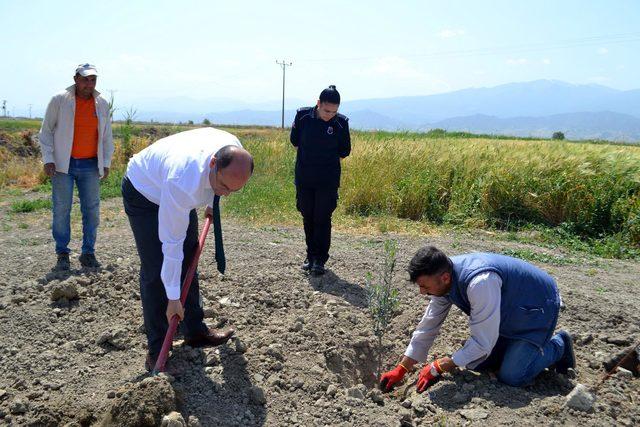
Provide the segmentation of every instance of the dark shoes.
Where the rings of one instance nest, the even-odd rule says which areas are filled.
[[[575,368],[576,364],[575,356],[573,348],[573,341],[571,335],[567,331],[561,330],[558,333],[562,339],[565,345],[564,352],[561,358],[556,362],[555,369],[557,373],[563,374],[567,374],[569,368]]]
[[[78,258],[82,266],[82,267],[91,268],[96,268],[100,267],[100,263],[97,260],[94,254],[83,253]]]
[[[186,338],[184,341],[185,344],[195,348],[204,347],[217,346],[226,343],[234,335],[235,331],[232,329],[228,329],[224,331],[217,331],[209,327],[207,332],[198,334],[191,337]]]
[[[69,254],[65,253],[59,253],[61,254],[57,254],[57,262],[55,268],[54,266],[54,271],[60,272],[65,271],[69,271],[70,269],[70,263]]]
[[[310,258],[305,258],[304,263],[303,261],[302,267],[301,267],[303,271],[309,271],[311,267],[312,263],[309,259]]]
[[[53,270],[57,272],[65,272],[70,270],[70,258],[68,253],[58,253],[57,256],[57,261],[56,265]],[[98,268],[101,264],[97,260],[94,254],[82,253],[78,259],[82,266],[86,268]]]
[[[326,270],[323,262],[322,262],[315,260],[312,264],[310,269],[310,273],[314,276],[319,276],[325,274]]]

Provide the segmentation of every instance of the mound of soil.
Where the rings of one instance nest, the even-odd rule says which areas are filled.
[[[174,411],[176,407],[176,403],[175,394],[169,382],[165,376],[156,376],[147,378],[118,393],[117,401],[112,405],[106,418],[102,421],[102,425],[135,426],[154,426],[160,424],[164,415]]]

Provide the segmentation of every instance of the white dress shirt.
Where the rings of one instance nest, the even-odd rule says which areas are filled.
[[[150,201],[159,205],[158,218],[158,232],[164,258],[161,273],[161,277],[167,296],[171,300],[180,299],[180,280],[183,257],[183,246],[189,222],[190,210],[212,204],[214,193],[209,181],[210,163],[213,155],[224,146],[231,145],[242,147],[239,141],[233,134],[213,128],[200,128],[175,134],[157,141],[131,158],[126,173],[133,186]]]
[[[460,367],[474,368],[487,358],[495,345],[499,336],[501,293],[502,280],[496,272],[484,272],[474,277],[467,288],[467,295],[471,308],[469,322],[471,337],[465,342],[464,346],[452,355],[453,362]],[[446,296],[440,297],[433,296],[422,318],[413,334],[413,336],[404,355],[419,362],[423,362],[427,359],[428,353],[452,305]]]

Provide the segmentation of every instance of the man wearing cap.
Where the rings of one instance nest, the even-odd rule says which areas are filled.
[[[241,189],[253,173],[253,159],[233,134],[213,128],[201,128],[176,134],[160,139],[131,158],[122,185],[123,204],[131,226],[140,258],[140,289],[148,351],[145,367],[149,370],[153,369],[160,352],[170,319],[176,314],[181,319],[186,344],[195,347],[222,345],[232,337],[234,330],[214,331],[203,322],[204,314],[200,303],[199,286],[197,274],[193,278],[183,307],[180,300],[182,282],[198,246],[198,224],[196,208],[207,206],[206,214],[213,217],[216,245],[216,259],[219,271],[224,272],[219,216],[219,198]]]
[[[44,173],[51,178],[52,188],[52,232],[56,246],[57,262],[54,269],[58,271],[70,270],[69,249],[68,245],[71,237],[70,216],[73,198],[74,182],[78,189],[83,227],[83,239],[81,253],[79,260],[83,267],[95,268],[100,266],[95,256],[95,245],[99,220],[100,188],[100,179],[105,179],[108,175],[114,149],[108,102],[95,90],[98,73],[94,65],[86,63],[76,67],[74,78],[75,83],[62,92],[53,96],[48,105],[39,135],[39,139],[44,165]]]

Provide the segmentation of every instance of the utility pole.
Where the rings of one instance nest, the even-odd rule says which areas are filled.
[[[32,116],[32,104],[28,104],[29,110],[29,117],[31,120]]]
[[[288,62],[288,63],[283,60],[281,62],[276,60],[277,64],[282,66],[283,75],[282,88],[282,117],[281,126],[283,130],[284,128],[284,118],[285,98],[285,83],[286,67],[292,65],[292,62]]]

